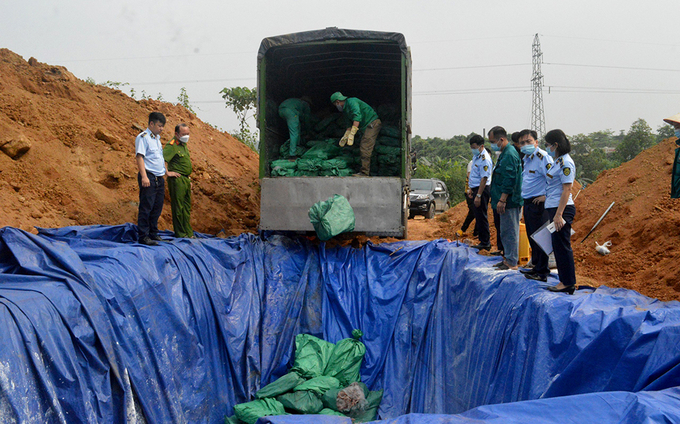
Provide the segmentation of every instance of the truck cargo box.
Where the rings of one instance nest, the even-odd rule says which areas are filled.
[[[299,232],[314,231],[308,216],[309,209],[314,203],[327,199],[334,194],[341,194],[349,200],[356,217],[355,231],[372,235],[407,237],[408,187],[410,176],[411,74],[410,52],[402,34],[397,33],[327,28],[323,30],[303,32],[266,38],[262,41],[258,54],[258,127],[260,131],[261,230],[295,231]],[[331,94],[337,91],[349,97],[357,97],[372,106],[384,124],[373,152],[370,177],[355,177],[361,133],[357,135],[355,146],[333,149],[334,156],[323,157],[329,161],[318,166],[308,161],[286,161],[289,134],[285,119],[279,118],[278,107],[285,99],[307,96],[311,101],[312,122],[306,128],[307,138],[300,140],[301,153],[320,143],[336,145],[347,125],[330,101]]]

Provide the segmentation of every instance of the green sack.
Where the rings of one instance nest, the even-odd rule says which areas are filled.
[[[352,333],[353,338],[344,339],[338,342],[328,363],[324,375],[336,377],[339,380],[342,387],[346,387],[353,382],[359,381],[359,373],[364,355],[366,351],[365,345],[358,340],[364,334],[356,328]]]
[[[301,171],[317,171],[321,169],[321,164],[322,160],[318,159],[310,158],[306,158],[302,157],[296,161],[297,165],[297,169]]]
[[[224,424],[243,424],[243,422],[234,415],[234,416],[229,417],[225,417],[225,419]]]
[[[355,216],[351,206],[345,197],[335,194],[325,201],[318,202],[310,208],[308,215],[317,235],[320,240],[325,241],[341,233],[353,231],[355,226]]]
[[[400,147],[401,145],[401,140],[398,138],[391,137],[387,136],[380,136],[377,140],[377,144],[380,145],[396,147]]]
[[[311,391],[296,391],[291,393],[287,393],[279,396],[276,399],[283,405],[285,409],[304,414],[315,414],[323,409],[323,403],[315,393]]]
[[[340,176],[344,177],[353,175],[356,171],[350,168],[343,168],[341,169],[337,169],[323,170],[319,172],[319,175],[324,176]]]
[[[348,164],[346,159],[342,157],[338,157],[336,158],[330,159],[322,161],[321,160],[320,167],[323,169],[327,170],[336,168],[338,169],[347,168]]]
[[[306,381],[292,389],[295,391],[299,391],[308,390],[314,392],[320,396],[324,393],[331,389],[340,387],[340,382],[336,378],[328,376],[319,376]]]
[[[257,399],[270,398],[290,391],[305,381],[297,372],[289,372],[276,380],[257,391],[255,395]]]
[[[353,422],[359,423],[368,422],[376,420],[377,416],[378,409],[380,405],[382,399],[383,393],[383,389],[378,391],[371,391],[366,398],[367,402],[367,407],[365,411],[356,415],[353,419]]]
[[[399,147],[394,147],[382,145],[378,145],[375,147],[375,151],[380,155],[392,156],[396,157],[401,155],[401,148]]]
[[[266,399],[261,399],[236,405],[234,408],[235,416],[241,420],[248,424],[254,424],[261,417],[265,416],[282,415],[286,414],[283,405],[275,399],[268,398]]]
[[[401,131],[398,127],[394,126],[383,125],[380,131],[380,135],[394,138],[399,139],[401,135]]]
[[[297,166],[295,161],[291,161],[286,159],[280,160],[275,160],[271,162],[271,171],[272,169],[271,176],[293,176]]]
[[[325,369],[335,347],[334,344],[308,334],[298,334],[295,338],[295,358],[293,366],[291,370],[296,372],[301,376],[307,378],[322,376]]]
[[[322,143],[318,143],[313,146],[302,155],[301,158],[306,159],[315,159],[326,160],[330,158],[334,157],[340,154],[342,149],[338,144],[336,140],[332,139],[329,139]]]
[[[347,416],[339,412],[328,408],[325,408],[318,412],[318,414],[327,415],[338,416],[345,417]]]
[[[288,140],[279,148],[280,157],[285,158],[286,158],[290,157],[290,140]],[[304,153],[306,149],[302,146],[298,144],[294,153],[294,156],[300,156]]]

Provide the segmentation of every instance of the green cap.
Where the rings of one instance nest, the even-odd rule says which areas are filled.
[[[336,92],[332,94],[330,98],[332,104],[333,102],[340,100],[338,101],[343,101],[347,99],[347,97],[341,94],[343,93],[340,92]]]

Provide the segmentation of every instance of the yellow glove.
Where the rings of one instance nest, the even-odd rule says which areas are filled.
[[[349,131],[350,131],[348,137],[347,144],[350,146],[352,146],[354,142],[354,138],[355,136],[358,131],[358,127],[352,126]]]
[[[340,138],[339,145],[340,147],[344,147],[348,140],[351,129],[349,128],[348,128],[341,139]]]

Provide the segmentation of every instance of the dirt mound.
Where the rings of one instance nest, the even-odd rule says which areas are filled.
[[[134,139],[146,126],[148,114],[156,110],[163,112],[168,120],[161,139],[166,143],[173,135],[175,125],[185,121],[191,128],[193,203],[192,224],[198,232],[231,235],[255,231],[259,220],[258,155],[225,132],[221,132],[204,123],[183,107],[152,100],[136,101],[120,91],[101,86],[95,86],[78,79],[64,67],[43,64],[32,58],[28,61],[6,49],[0,49],[0,182],[0,202],[3,206],[0,226],[11,226],[34,232],[33,226],[56,227],[75,225],[136,223],[138,198],[134,152]],[[172,229],[168,193],[159,225],[161,229]]]

